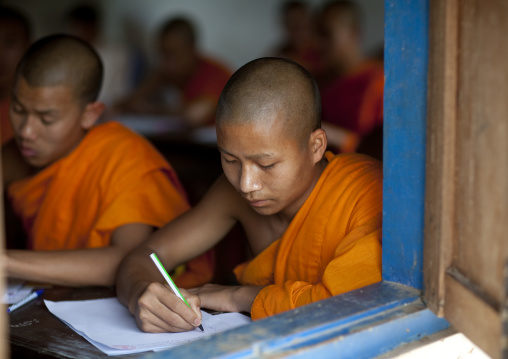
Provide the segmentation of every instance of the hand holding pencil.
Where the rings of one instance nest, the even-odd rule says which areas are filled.
[[[139,276],[135,272],[133,280],[137,282],[136,294],[132,296],[132,301],[124,304],[129,308],[129,311],[134,315],[138,328],[145,332],[156,333],[181,332],[193,330],[201,324],[202,317],[200,308],[201,304],[201,298],[197,295],[191,293],[183,289],[180,290],[181,294],[187,301],[188,305],[174,293],[170,286],[160,281],[160,271],[156,265],[152,262],[153,259],[149,258],[152,251],[147,251],[142,257],[146,259],[143,265],[144,270],[138,270]]]
[[[182,294],[171,278],[155,253],[152,253],[150,256],[156,266],[176,296],[180,298],[190,309],[192,307],[191,306]],[[198,326],[201,331],[205,331],[204,330],[201,324]]]

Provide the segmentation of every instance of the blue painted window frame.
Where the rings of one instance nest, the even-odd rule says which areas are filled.
[[[157,358],[194,358],[198,357],[249,358],[264,356],[313,357],[372,358],[405,343],[447,328],[449,324],[443,319],[436,318],[425,306],[421,298],[423,287],[423,247],[426,127],[429,0],[385,0],[385,83],[384,116],[384,173],[383,196],[383,281],[376,284],[268,318],[235,330],[223,333],[195,344],[189,344],[150,356]]]

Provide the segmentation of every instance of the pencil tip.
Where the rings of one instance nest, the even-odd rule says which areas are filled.
[[[198,326],[201,331],[204,332],[203,326],[201,325]]]

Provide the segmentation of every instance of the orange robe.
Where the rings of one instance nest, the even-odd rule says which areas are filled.
[[[143,223],[155,227],[160,227],[189,209],[185,194],[174,171],[161,155],[143,138],[115,122],[111,122],[93,127],[80,143],[70,154],[45,168],[35,175],[12,183],[8,189],[8,195],[16,214],[22,219],[24,227],[29,239],[29,248],[36,250],[66,250],[104,247],[110,245],[111,236],[117,227],[132,223]],[[202,256],[195,260],[208,275],[201,285],[210,280],[213,274],[213,267],[202,266]]]
[[[1,142],[0,145],[2,145],[9,141],[14,135],[13,131],[12,126],[9,119],[9,111],[10,101],[8,97],[7,99],[0,101],[0,138]]]
[[[182,89],[184,105],[188,105],[193,102],[203,99],[209,99],[217,104],[223,88],[231,76],[231,72],[224,66],[210,59],[201,56],[198,61],[198,66],[191,77]],[[213,125],[215,121],[215,115],[208,119],[206,125]]]
[[[259,319],[365,286],[381,280],[381,225],[382,200],[382,172],[381,163],[366,156],[357,154],[346,154],[335,156],[327,151],[326,156],[329,162],[312,192],[298,212],[281,238],[274,242],[250,262],[239,266],[234,270],[238,280],[243,285],[259,285],[264,286],[255,299],[251,309],[252,319]]]
[[[360,66],[352,72],[343,76],[337,78],[329,84],[321,89],[322,105],[322,116],[323,120],[348,130],[361,137],[364,137],[370,133],[377,127],[382,125],[383,121],[383,100],[384,74],[382,65],[375,62],[367,62]]]

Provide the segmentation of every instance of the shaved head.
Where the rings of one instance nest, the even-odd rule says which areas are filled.
[[[16,10],[6,6],[0,6],[0,22],[11,22],[16,23],[20,26],[21,33],[27,43],[30,41],[31,35],[31,27],[29,22],[27,18],[21,13]]]
[[[67,86],[73,89],[75,98],[84,105],[95,101],[101,88],[103,73],[103,68],[101,60],[97,53],[90,45],[76,37],[65,35],[52,35],[44,38],[34,43],[27,51],[21,60],[16,73],[16,83],[21,76],[31,87],[51,87],[60,85]]]
[[[290,136],[306,144],[309,137],[316,129],[320,128],[321,108],[321,102],[318,88],[312,75],[301,66],[290,60],[279,58],[261,58],[248,63],[236,71],[225,86],[220,97],[217,110],[217,127],[226,124],[240,124],[257,123],[269,125],[268,121],[272,121],[275,115],[278,121],[283,121],[285,132]]]
[[[362,26],[362,14],[360,8],[353,2],[349,0],[338,0],[327,3],[323,8],[322,14],[328,13],[333,15],[337,21],[342,23],[346,26],[353,29],[354,31],[359,32]]]
[[[196,45],[196,32],[192,23],[188,20],[184,18],[174,18],[163,24],[159,33],[159,38],[161,39],[170,34],[174,34],[180,37],[188,44],[193,47]]]

